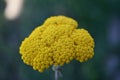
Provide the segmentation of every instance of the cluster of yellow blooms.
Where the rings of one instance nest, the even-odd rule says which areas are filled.
[[[25,39],[22,43],[20,47],[20,53],[24,62],[25,63],[29,65],[33,66],[34,69],[39,71],[42,72],[47,68],[51,66],[52,65],[56,66],[60,65],[61,66],[65,64],[65,63],[69,63],[71,60],[75,59],[81,62],[83,62],[93,57],[94,53],[94,41],[90,34],[89,34],[87,30],[83,29],[76,29],[78,25],[76,21],[71,18],[63,16],[55,16],[47,19],[44,23],[44,24],[38,27],[31,33],[29,37],[25,38]]]

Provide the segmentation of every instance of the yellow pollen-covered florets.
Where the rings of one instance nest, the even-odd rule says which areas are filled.
[[[39,71],[42,72],[47,68],[51,66],[52,65],[58,66],[59,65],[61,66],[65,64],[65,63],[69,63],[71,60],[75,59],[81,62],[83,62],[93,57],[94,53],[94,41],[90,34],[89,34],[87,30],[83,29],[76,29],[78,26],[77,22],[71,18],[63,16],[55,16],[47,19],[44,23],[44,24],[38,27],[31,33],[29,37],[25,38],[25,39],[22,43],[20,47],[20,53],[24,63],[28,64],[29,65],[33,66],[34,69]]]

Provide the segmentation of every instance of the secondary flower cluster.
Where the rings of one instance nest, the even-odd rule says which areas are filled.
[[[29,65],[33,66],[34,69],[39,71],[42,72],[47,68],[51,66],[51,65],[55,65],[55,66],[59,65],[61,66],[65,64],[65,63],[69,63],[71,60],[75,59],[81,62],[83,62],[93,57],[94,53],[94,41],[90,34],[89,34],[87,30],[83,29],[76,29],[78,25],[76,21],[71,18],[63,16],[55,16],[47,19],[44,23],[44,24],[38,27],[31,33],[29,37],[25,38],[25,39],[22,43],[20,47],[20,53],[22,58],[24,62],[25,63]]]

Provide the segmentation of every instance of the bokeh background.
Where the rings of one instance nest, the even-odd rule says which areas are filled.
[[[12,20],[8,20],[5,16],[4,12],[6,7],[6,3],[5,0],[0,0],[0,80],[54,80],[54,73],[51,68],[50,68],[44,71],[46,72],[40,73],[32,69],[32,67],[27,65],[22,62],[19,52],[19,47],[21,43],[21,41],[31,33],[34,28],[35,28],[43,23],[45,19],[51,16],[56,15],[63,15],[71,17],[78,21],[79,25],[80,28],[84,28],[88,30],[93,37],[95,41],[95,53],[94,57],[90,60],[84,63],[81,63],[77,61],[72,61],[72,62],[68,64],[63,66],[63,72],[62,70],[63,77],[59,79],[62,80],[120,80],[120,0],[24,0],[23,8],[18,18]],[[10,10],[9,13],[11,13]]]

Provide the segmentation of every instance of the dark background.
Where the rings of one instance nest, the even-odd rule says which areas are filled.
[[[51,16],[56,15],[63,15],[71,17],[78,21],[80,27],[87,29],[93,37],[95,41],[95,53],[94,57],[90,60],[84,63],[81,63],[77,61],[73,61],[69,64],[63,66],[63,76],[60,80],[120,80],[120,0],[25,0],[23,9],[19,18],[16,19],[11,21],[6,19],[4,16],[4,10],[6,5],[4,0],[0,0],[0,80],[54,80],[54,73],[51,68],[50,68],[44,71],[46,72],[40,73],[32,69],[32,67],[27,65],[22,62],[19,52],[19,47],[21,43],[21,41],[31,33],[34,28],[35,28],[43,23],[45,19]]]

